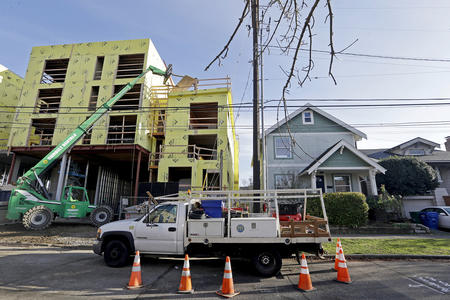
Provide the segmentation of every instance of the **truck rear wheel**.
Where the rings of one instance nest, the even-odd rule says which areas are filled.
[[[54,216],[52,211],[47,207],[43,205],[39,205],[41,206],[36,206],[28,210],[24,215],[22,219],[22,222],[25,228],[31,230],[42,230],[48,227],[52,222]]]
[[[254,256],[253,256],[251,260],[254,267],[257,272],[261,275],[265,277],[269,277],[273,276],[277,274],[281,268],[282,264],[282,260],[280,254],[276,251],[267,250],[269,251],[264,251],[260,252]]]
[[[127,265],[130,256],[128,246],[123,242],[119,240],[111,240],[106,244],[104,252],[104,261],[108,266],[117,268]]]
[[[113,210],[108,206],[102,206],[95,208],[90,215],[90,219],[93,224],[94,225],[98,227],[99,227],[107,223],[111,222],[111,221],[113,217]]]

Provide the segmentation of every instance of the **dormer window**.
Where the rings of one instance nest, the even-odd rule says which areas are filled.
[[[311,111],[304,111],[302,114],[303,120],[303,124],[314,124],[313,112]]]
[[[425,155],[425,150],[423,149],[409,149],[407,153],[408,155],[415,156],[420,156]]]

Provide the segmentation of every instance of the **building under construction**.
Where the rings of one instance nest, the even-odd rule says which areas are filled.
[[[44,176],[45,183],[53,199],[59,199],[64,185],[84,186],[93,205],[108,204],[116,208],[121,196],[137,195],[139,183],[174,182],[198,188],[210,186],[237,187],[238,180],[237,161],[238,154],[231,109],[231,90],[228,81],[222,89],[212,89],[207,85],[203,90],[197,82],[194,88],[174,86],[170,79],[167,87],[162,88],[163,78],[152,74],[147,74],[113,106],[110,112],[96,124],[88,133],[61,161],[60,166],[56,166]],[[150,65],[165,70],[166,66],[150,39],[102,42],[33,47],[19,102],[13,121],[14,125],[9,136],[8,146],[13,156],[9,180],[13,182],[65,138],[76,126],[87,118],[103,103],[113,96],[126,84]],[[215,121],[215,128],[198,128],[194,122],[208,123],[208,118]],[[211,150],[207,159],[206,150],[199,148],[207,148]],[[185,159],[175,152],[186,153]],[[179,126],[185,123],[186,128]]]
[[[23,79],[19,76],[11,71],[3,65],[0,65],[0,114],[1,118],[0,125],[0,187],[7,185],[8,181],[13,155],[9,155],[7,147],[9,137],[13,124],[15,108],[18,104],[23,83]]]
[[[182,191],[190,188],[196,190],[233,189],[237,190],[239,186],[238,161],[238,142],[236,138],[232,106],[231,85],[229,78],[202,80],[195,79],[185,76],[175,87],[152,87],[152,94],[154,109],[151,130],[154,141],[150,162],[150,182],[178,182]]]

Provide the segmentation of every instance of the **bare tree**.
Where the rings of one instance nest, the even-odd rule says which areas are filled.
[[[316,21],[315,17],[321,7],[326,11],[326,17],[324,21],[329,27],[328,33],[329,37],[329,51],[330,57],[328,71],[329,76],[336,85],[337,83],[332,71],[334,59],[337,53],[334,48],[333,35],[333,23],[334,17],[331,4],[331,0],[268,0],[263,4],[259,3],[259,9],[261,12],[261,23],[264,24],[266,18],[270,18],[267,27],[268,34],[264,43],[261,53],[268,51],[274,47],[280,49],[282,53],[291,57],[290,64],[286,67],[280,66],[281,70],[286,76],[286,80],[283,86],[277,112],[277,123],[279,120],[279,110],[283,106],[284,118],[288,121],[288,108],[286,97],[293,81],[296,80],[298,85],[303,86],[307,80],[310,80],[310,73],[314,66],[314,61],[312,55],[312,47],[314,36],[313,32]],[[250,9],[250,0],[244,0],[244,7],[235,29],[223,48],[213,60],[206,66],[205,71],[216,62],[220,65],[227,56],[231,43],[247,17]],[[286,127],[294,146],[298,148],[304,153],[309,156],[295,141],[292,137],[289,122],[286,122]],[[308,57],[307,61],[301,62],[299,58],[300,51],[308,51]],[[273,15],[275,17],[274,21],[270,22]]]

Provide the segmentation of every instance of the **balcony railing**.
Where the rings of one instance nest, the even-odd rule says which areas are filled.
[[[161,145],[159,151],[155,152],[150,155],[150,166],[157,166],[161,159],[170,158],[176,158],[180,159],[184,158],[188,158],[199,160],[217,160],[217,150],[203,147],[200,147],[196,145]]]

